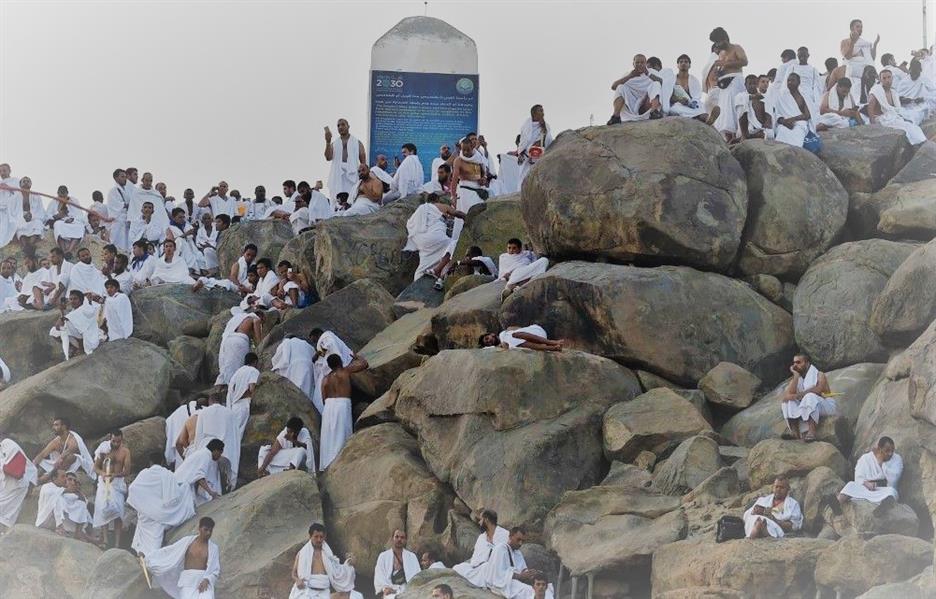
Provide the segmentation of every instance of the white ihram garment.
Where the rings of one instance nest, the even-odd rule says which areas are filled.
[[[485,566],[492,554],[494,547],[508,542],[509,532],[498,525],[494,532],[493,539],[489,540],[486,532],[482,532],[477,538],[471,558],[467,561],[454,565],[453,570],[466,579],[473,585],[479,587],[484,587],[486,570]]]
[[[323,542],[321,551],[325,574],[312,574],[312,569],[315,550],[310,541],[302,547],[297,557],[297,575],[303,580],[305,587],[301,589],[294,585],[289,595],[289,599],[330,599],[331,591],[350,593],[350,599],[363,599],[362,594],[354,590],[356,573],[354,567],[348,564],[342,564],[339,558],[333,553],[328,544]]]
[[[145,556],[145,562],[155,585],[163,589],[172,599],[214,599],[216,587],[220,573],[220,549],[213,541],[209,540],[207,567],[205,570],[185,570],[185,558],[188,548],[197,539],[196,535],[184,537],[175,543],[160,549],[152,554]],[[203,580],[209,580],[208,590],[198,593],[198,587]]]
[[[83,350],[86,355],[90,355],[98,346],[101,341],[97,318],[100,310],[98,305],[85,300],[83,305],[66,314],[64,318],[65,323],[62,328],[53,327],[48,334],[52,337],[60,339],[65,359],[69,360],[69,349],[73,339],[82,341]]]
[[[174,475],[177,481],[189,485],[192,490],[194,501],[196,507],[212,500],[212,496],[196,485],[203,478],[214,493],[221,493],[220,469],[217,462],[213,460],[211,452],[206,448],[202,448],[186,452],[187,454],[183,462],[177,466]]]
[[[895,453],[887,462],[879,463],[873,452],[867,452],[859,458],[856,464],[854,474],[854,480],[847,483],[840,493],[855,499],[860,499],[879,504],[888,497],[899,499],[897,488],[903,469],[903,462],[901,456]],[[875,490],[870,490],[864,486],[864,482],[886,480],[886,485],[878,484]]]
[[[287,428],[283,429],[276,438],[281,448],[271,460],[267,467],[267,471],[271,474],[279,473],[288,469],[299,469],[304,466],[309,473],[315,473],[314,440],[307,428],[303,427],[297,435],[297,442],[304,444],[305,448],[298,446],[286,438]],[[261,466],[271,450],[272,445],[263,445],[258,452],[258,470]]]
[[[763,516],[753,514],[754,506],[760,506],[772,512],[774,519],[784,521],[789,521],[793,524],[792,531],[798,531],[803,525],[803,515],[797,501],[788,495],[782,504],[775,509],[772,507],[774,495],[770,494],[758,499],[753,506],[746,511],[743,516],[745,527],[745,536],[750,536],[758,520],[764,520],[767,524],[767,530],[770,537],[781,538],[785,535],[780,525],[770,519]]]
[[[901,115],[899,105],[894,104],[889,100],[885,91],[880,84],[877,84],[871,88],[870,93],[877,101],[881,110],[881,115],[876,118],[875,123],[887,127],[899,129],[903,130],[910,144],[916,146],[926,141],[926,136],[919,126],[907,120]],[[892,88],[891,94],[895,102],[899,103],[897,91]]]
[[[821,417],[834,416],[837,412],[837,402],[832,398],[827,399],[816,393],[808,393],[799,401],[794,400],[781,402],[781,409],[785,419],[801,419],[800,429],[803,429],[807,420],[811,419],[818,424]],[[804,377],[800,377],[797,383],[797,392],[802,392],[817,385],[820,372],[812,364]]]
[[[137,511],[137,526],[131,545],[132,549],[145,555],[149,555],[162,546],[165,531],[180,525],[195,515],[194,500],[191,486],[176,479],[174,474],[162,466],[155,465],[141,471],[129,486],[127,503]]]
[[[105,319],[107,323],[107,338],[111,341],[128,338],[132,335],[133,329],[133,320],[131,304],[128,297],[124,293],[118,292],[112,296],[108,296],[105,300],[103,308]]]
[[[321,414],[324,410],[321,387],[325,376],[332,371],[327,362],[327,357],[332,354],[337,354],[341,356],[343,366],[348,366],[353,358],[353,352],[336,334],[330,331],[324,331],[320,337],[316,345],[317,358],[313,365],[314,382],[313,387],[312,403]]]
[[[408,236],[404,251],[419,251],[419,264],[414,275],[414,281],[422,277],[425,270],[434,267],[443,257],[447,253],[452,240],[447,233],[447,225],[444,219],[444,215],[434,203],[428,202],[419,206],[407,221],[406,225]]]
[[[195,430],[195,438],[192,444],[185,452],[189,453],[193,450],[205,448],[212,439],[220,439],[224,444],[223,456],[229,462],[230,466],[228,485],[230,490],[236,486],[239,468],[240,450],[240,437],[238,433],[238,422],[234,412],[225,405],[218,403],[207,406],[198,412]]]
[[[25,498],[31,485],[36,485],[38,480],[38,470],[18,444],[11,439],[3,439],[0,443],[0,525],[7,527],[12,527],[18,519]],[[25,461],[25,470],[22,477],[16,478],[3,472],[3,468],[20,454]]]
[[[659,98],[661,93],[661,84],[645,73],[617,86],[614,91],[614,96],[624,99],[624,106],[620,114],[621,122],[629,122],[649,119],[651,110],[647,109],[641,114],[640,109],[645,102],[649,103],[655,98]],[[648,71],[656,76],[660,75],[654,70]]]
[[[340,136],[336,136],[332,143],[333,157],[331,161],[328,185],[330,195],[334,204],[339,193],[350,193],[357,184],[358,180],[358,169],[360,161],[359,153],[360,141],[350,134],[346,143],[347,153],[347,161],[342,161],[343,149],[344,145]]]
[[[322,414],[320,458],[320,469],[324,471],[337,456],[353,432],[352,409],[350,398],[326,398],[324,402],[324,410]]]
[[[803,120],[795,122],[792,129],[778,122],[774,123],[774,136],[776,141],[797,147],[802,147],[806,136],[809,132],[809,121]],[[800,116],[802,112],[792,94],[788,89],[784,89],[777,97],[776,110],[776,120],[794,118]]]
[[[734,104],[734,100],[738,93],[744,92],[744,76],[741,72],[723,75],[718,79],[722,81],[730,78],[727,88],[719,88],[718,97],[719,115],[713,126],[719,132],[735,133],[736,129],[737,118]]]
[[[259,370],[253,366],[243,365],[235,372],[228,383],[226,402],[226,407],[232,412],[236,426],[238,442],[242,440],[250,414],[251,397],[244,397],[251,385],[255,385],[260,375]]]
[[[394,561],[394,553],[391,548],[379,554],[376,562],[374,574],[374,581],[375,593],[385,599],[391,599],[406,590],[407,584],[394,584],[392,580]],[[419,560],[414,553],[404,548],[402,552],[402,568],[405,581],[409,583],[421,570]],[[384,588],[392,588],[395,592],[389,595],[382,594]]]
[[[250,350],[250,336],[236,331],[244,320],[260,318],[254,313],[239,313],[232,316],[228,322],[222,335],[222,339],[219,351],[219,374],[214,385],[226,385],[235,372],[244,364],[244,358]]]
[[[182,458],[175,449],[175,442],[183,429],[188,418],[198,409],[198,405],[196,401],[192,400],[186,404],[178,407],[166,420],[165,431],[166,429],[166,444],[164,452],[166,462],[169,467],[173,467],[177,462],[181,463]]]
[[[313,370],[314,368],[315,349],[312,345],[303,339],[296,337],[288,337],[279,344],[272,360],[272,371],[288,379],[302,391],[311,402],[315,377]]]
[[[393,181],[392,188],[399,193],[399,197],[407,197],[418,192],[425,182],[423,167],[417,155],[409,155],[401,162],[400,166],[393,175]]]
[[[533,599],[533,591],[532,586],[515,579],[514,575],[527,569],[525,558],[519,550],[512,549],[508,543],[502,543],[495,546],[485,567],[485,587],[496,595],[509,599]]]

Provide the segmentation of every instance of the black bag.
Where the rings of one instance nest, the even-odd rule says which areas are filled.
[[[745,538],[744,522],[742,518],[727,515],[722,517],[717,521],[716,536],[716,543],[721,543],[730,540]]]

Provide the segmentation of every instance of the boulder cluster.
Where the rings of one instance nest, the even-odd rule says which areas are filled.
[[[497,198],[469,214],[458,252],[473,244],[495,259],[511,236],[521,238],[550,261],[550,269],[502,299],[503,282],[480,276],[450,277],[441,293],[426,278],[413,282],[416,256],[402,251],[417,198],[406,198],[368,216],[329,220],[290,240],[264,221],[234,225],[218,252],[221,264],[231,264],[245,242],[260,245],[259,255],[291,260],[315,285],[319,300],[308,308],[265,314],[259,355],[265,370],[282,338],[318,327],[333,331],[370,364],[354,381],[355,433],[325,473],[288,472],[256,480],[255,468],[242,467],[239,489],[198,509],[218,522],[213,538],[221,546],[220,598],[287,597],[290,568],[311,520],[325,522],[333,549],[357,555],[358,589],[369,596],[374,563],[396,527],[407,532],[410,549],[432,547],[448,566],[468,558],[479,530],[473,517],[482,507],[496,510],[502,526],[525,525],[527,562],[556,581],[562,571],[561,597],[682,599],[936,597],[933,567],[933,516],[936,512],[936,221],[936,143],[910,148],[902,131],[873,126],[824,132],[822,153],[753,139],[729,148],[711,127],[677,118],[563,132],[529,174],[519,195]],[[120,426],[135,457],[165,445],[164,418],[182,402],[212,391],[220,337],[236,295],[164,284],[133,292],[134,338],[104,344],[92,354],[60,363],[49,312],[0,315],[0,340],[15,383],[0,393],[0,428],[32,455],[48,440],[51,417],[62,414],[90,443]],[[104,599],[152,597],[131,554],[64,539],[34,528],[35,490],[17,526],[0,540],[0,595]],[[817,443],[784,440],[780,398],[796,351],[807,352],[838,395],[839,415],[822,421]],[[884,434],[893,438],[905,464],[898,505],[880,514],[859,501],[833,512],[824,500],[851,480],[854,462]],[[740,516],[781,475],[787,476],[805,517],[802,533],[785,538],[715,543],[715,525],[722,515]],[[302,392],[286,379],[265,371],[253,399],[240,462],[248,466],[294,414],[318,430],[319,416]],[[561,352],[475,348],[481,333],[536,323],[570,347]],[[435,583],[450,583],[459,599],[493,599],[447,569],[420,574],[401,599],[428,597]],[[193,520],[166,536],[169,542],[195,530]]]

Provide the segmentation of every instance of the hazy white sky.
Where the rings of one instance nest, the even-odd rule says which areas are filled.
[[[327,180],[322,128],[343,116],[350,120],[352,132],[365,140],[371,43],[406,16],[424,14],[422,1],[351,2],[299,1],[88,1],[0,0],[0,161],[12,163],[14,176],[30,175],[37,190],[54,192],[61,183],[85,203],[93,189],[109,190],[113,168],[131,166],[150,171],[178,198],[185,187],[194,187],[198,198],[222,177],[249,197],[258,183],[275,196],[283,179]],[[827,56],[835,56],[852,18],[864,19],[866,39],[881,34],[879,53],[892,52],[900,59],[922,44],[922,0],[688,2],[684,1],[536,2],[430,1],[428,14],[445,20],[474,39],[479,51],[481,130],[495,151],[508,150],[531,104],[543,103],[547,120],[556,132],[607,120],[610,112],[610,83],[627,71],[634,52],[660,56],[669,67],[683,51],[693,57],[695,73],[707,59],[709,30],[720,24],[748,51],[752,72],[764,72],[778,62],[781,49],[807,45],[818,69]]]

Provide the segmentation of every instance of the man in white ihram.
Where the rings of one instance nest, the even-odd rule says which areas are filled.
[[[272,371],[288,379],[302,391],[311,402],[313,398],[313,388],[315,379],[314,370],[314,360],[316,351],[313,345],[304,339],[293,336],[287,336],[278,346],[272,360]]]
[[[142,555],[146,567],[152,575],[155,583],[174,599],[214,599],[220,573],[220,549],[211,539],[215,523],[211,518],[205,517],[199,521],[198,534],[184,537],[175,543],[147,555]]]
[[[518,149],[518,160],[521,164],[520,175],[521,183],[549,145],[553,142],[552,130],[545,120],[544,108],[539,103],[530,108],[530,117],[522,124]]]
[[[454,566],[453,570],[475,586],[484,587],[485,581],[486,565],[490,558],[495,546],[508,542],[509,532],[497,524],[498,520],[497,513],[492,510],[485,509],[480,513],[480,524],[482,531],[477,538],[471,558],[467,561]]]
[[[137,525],[130,547],[139,554],[149,555],[162,547],[165,531],[175,527],[195,516],[195,509],[191,486],[178,480],[173,473],[162,465],[164,456],[158,452],[153,452],[148,458],[149,466],[140,472],[128,488],[127,503],[137,511]]]
[[[337,201],[337,194],[346,193],[350,194],[358,182],[358,165],[367,163],[365,150],[363,144],[349,133],[349,125],[347,120],[342,118],[337,121],[338,138],[334,140],[329,127],[325,127],[325,160],[331,163],[328,185],[333,208]]]
[[[818,423],[821,417],[834,416],[837,412],[836,400],[823,397],[831,392],[825,373],[820,372],[811,362],[807,354],[796,354],[790,370],[793,375],[781,399],[781,410],[790,430],[783,436],[808,441],[815,441]]]
[[[38,484],[38,472],[36,466],[28,460],[25,453],[19,445],[10,438],[6,438],[0,432],[0,477],[0,533],[4,533],[15,524],[18,518],[30,486]]]
[[[838,495],[841,504],[851,500],[864,500],[876,505],[875,513],[879,513],[893,506],[899,498],[897,488],[903,469],[902,457],[895,452],[894,440],[884,435],[872,450],[862,455],[856,463],[853,481],[848,482]]]
[[[354,590],[356,573],[354,567],[354,556],[349,554],[344,564],[334,554],[326,542],[326,531],[321,523],[313,523],[309,529],[309,542],[304,545],[295,558],[292,573],[293,585],[288,599],[363,599],[363,595]]]
[[[324,403],[324,409],[322,413],[320,457],[320,467],[323,472],[338,455],[352,433],[353,427],[351,399],[351,375],[366,370],[369,362],[359,357],[354,357],[348,365],[343,365],[340,354],[330,354],[327,359],[327,365],[331,370],[322,381],[322,395]]]
[[[407,537],[404,531],[398,529],[393,532],[390,548],[380,554],[377,559],[374,575],[375,594],[384,599],[391,599],[406,590],[406,585],[422,570],[416,554],[406,549],[406,543]]]
[[[534,595],[532,584],[534,576],[537,572],[527,567],[524,557],[520,550],[525,540],[525,529],[519,525],[510,530],[508,542],[496,545],[486,565],[485,580],[485,587],[496,595],[510,599],[532,599]]]
[[[261,446],[258,455],[258,478],[293,469],[300,469],[304,467],[311,474],[316,473],[314,450],[314,441],[309,430],[305,427],[301,418],[293,416],[288,420],[285,427],[279,434],[272,444]]]

